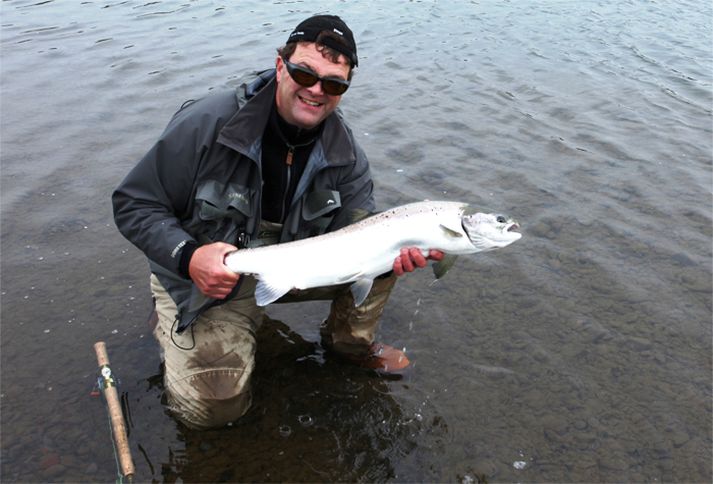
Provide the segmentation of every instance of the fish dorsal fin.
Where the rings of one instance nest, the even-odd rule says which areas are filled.
[[[451,254],[445,254],[442,260],[432,265],[433,272],[436,278],[439,279],[444,276],[453,265],[457,259],[457,255]]]
[[[361,305],[367,297],[370,291],[373,284],[373,279],[368,279],[364,278],[356,281],[351,285],[350,289],[354,298],[355,308]]]
[[[292,289],[292,284],[287,283],[277,280],[269,280],[269,278],[263,278],[257,282],[255,293],[256,302],[258,306],[265,306],[275,301],[284,295]]]
[[[463,236],[463,235],[460,231],[452,229],[442,224],[440,224],[440,228],[444,231],[447,236],[450,237],[458,238]]]

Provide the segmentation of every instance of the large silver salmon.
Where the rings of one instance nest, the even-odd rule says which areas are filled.
[[[362,303],[370,291],[374,278],[391,270],[395,259],[403,247],[419,247],[426,256],[429,249],[438,249],[451,256],[486,251],[506,246],[520,238],[519,227],[515,221],[503,215],[479,213],[464,203],[424,201],[401,206],[382,212],[336,231],[319,236],[292,242],[232,252],[224,258],[226,266],[235,273],[254,275],[258,281],[255,295],[258,306],[265,306],[278,299],[292,289],[305,289],[353,282],[351,289],[357,307]],[[438,264],[434,268],[437,276],[448,268]],[[450,258],[441,262],[453,264]]]

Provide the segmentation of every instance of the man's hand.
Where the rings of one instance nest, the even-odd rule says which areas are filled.
[[[217,242],[202,246],[195,250],[189,262],[189,275],[200,291],[207,296],[216,299],[223,299],[229,294],[239,279],[239,275],[229,270],[224,263],[224,259],[227,254],[239,249],[233,245],[221,242]]]
[[[443,259],[444,253],[439,250],[431,249],[427,257],[424,257],[421,250],[412,246],[411,248],[402,248],[399,255],[395,260],[393,266],[393,272],[398,276],[400,276],[407,272],[412,272],[417,267],[424,268],[427,264],[427,260],[432,260],[439,261]]]

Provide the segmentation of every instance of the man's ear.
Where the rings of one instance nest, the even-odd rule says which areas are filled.
[[[280,82],[282,74],[283,69],[281,68],[284,66],[284,62],[281,56],[277,56],[276,59],[276,78],[277,82]]]

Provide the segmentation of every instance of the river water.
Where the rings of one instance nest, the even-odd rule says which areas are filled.
[[[0,417],[3,482],[111,481],[117,474],[103,399],[90,396],[97,377],[93,342],[106,340],[125,408],[138,481],[195,481],[711,482],[711,389],[713,8],[708,1],[350,1],[97,1],[75,2],[9,0],[1,5],[1,121],[2,297]],[[459,200],[517,217],[523,225],[523,239],[501,251],[461,258],[448,275],[434,284],[429,270],[401,279],[383,317],[379,339],[406,350],[413,367],[401,377],[385,377],[334,362],[319,347],[318,327],[328,308],[322,303],[273,307],[259,337],[255,404],[247,416],[226,429],[200,433],[184,429],[165,412],[158,350],[146,323],[151,307],[145,258],[116,232],[112,219],[109,194],[160,133],[171,115],[185,100],[237,85],[240,75],[272,65],[276,49],[301,19],[325,10],[341,15],[355,31],[361,64],[341,107],[371,161],[379,208],[425,199]]]

